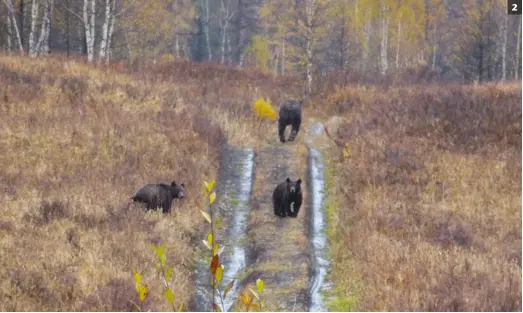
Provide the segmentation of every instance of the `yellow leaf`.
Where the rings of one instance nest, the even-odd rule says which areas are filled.
[[[170,282],[172,275],[173,271],[173,267],[171,266],[170,266],[167,271],[165,275],[165,280],[168,282]]]
[[[213,303],[214,310],[217,312],[222,312],[221,309],[218,304]]]
[[[259,293],[263,293],[262,292],[264,288],[264,281],[261,279],[257,279],[256,282],[257,289]]]
[[[174,294],[171,288],[167,288],[164,292],[164,296],[167,300],[169,303],[173,304],[174,302]]]
[[[212,233],[208,233],[207,238],[207,242],[208,242],[211,247],[213,242],[213,237]]]
[[[241,295],[241,299],[244,304],[247,305],[249,301],[248,296],[246,294],[242,293]]]
[[[147,296],[148,294],[148,286],[144,285],[146,286],[141,286],[138,293],[139,293],[139,297],[141,302],[143,302]]]
[[[166,264],[166,260],[165,247],[163,246],[156,247],[158,246],[153,245],[153,249],[154,249],[162,265],[164,265]]]
[[[141,282],[141,276],[139,272],[138,272],[134,269],[133,268],[134,275],[134,279],[137,285],[138,286]]]
[[[213,204],[216,198],[216,193],[214,192],[212,192],[209,197],[209,200],[210,204]]]
[[[205,186],[209,194],[211,192],[215,183],[215,180],[214,180],[212,181],[209,183],[208,183],[204,181]]]
[[[215,276],[218,283],[220,283],[222,279],[223,275],[223,265],[221,265],[216,269],[216,273]]]

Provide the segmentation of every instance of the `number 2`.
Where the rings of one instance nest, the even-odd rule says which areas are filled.
[[[517,4],[512,4],[512,11],[517,12]]]

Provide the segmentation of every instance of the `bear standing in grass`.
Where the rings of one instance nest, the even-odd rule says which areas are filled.
[[[284,101],[280,107],[279,114],[278,127],[278,131],[279,137],[281,142],[285,142],[284,134],[285,130],[288,125],[292,125],[292,130],[288,140],[293,141],[296,137],[299,131],[301,123],[302,117],[302,100],[296,100],[290,99]]]
[[[302,203],[301,178],[296,181],[292,181],[288,177],[285,182],[280,183],[275,189],[273,193],[273,201],[274,211],[275,215],[282,217],[297,217],[299,211]],[[293,203],[293,210],[291,210],[291,203]]]
[[[171,209],[172,200],[178,198],[180,199],[184,197],[184,183],[178,184],[174,181],[170,184],[148,184],[139,189],[131,199],[135,202],[139,202],[147,204],[147,210],[155,210],[159,207],[163,208],[163,213],[169,213]]]

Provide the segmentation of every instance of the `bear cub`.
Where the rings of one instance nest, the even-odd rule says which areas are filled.
[[[282,217],[297,217],[299,211],[302,203],[303,197],[301,189],[301,184],[302,180],[292,181],[287,177],[285,181],[277,185],[273,193],[273,201],[274,211],[275,215]],[[291,210],[291,204],[293,204],[293,210]]]
[[[148,184],[139,189],[131,199],[135,202],[145,203],[147,206],[147,210],[155,210],[161,206],[163,213],[170,213],[172,201],[177,198],[179,199],[184,198],[184,183],[178,184],[173,180],[170,185],[162,183],[160,184]]]
[[[284,101],[280,107],[279,113],[278,126],[278,133],[280,142],[284,143],[285,141],[284,134],[285,130],[288,125],[292,125],[292,129],[288,141],[293,141],[296,137],[299,131],[302,119],[302,100],[296,100],[290,99]]]

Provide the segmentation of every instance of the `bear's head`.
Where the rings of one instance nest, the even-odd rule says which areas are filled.
[[[174,181],[172,181],[171,186],[171,193],[173,198],[184,198],[184,187],[185,189],[184,183],[178,184]]]
[[[298,194],[301,190],[301,184],[302,180],[300,179],[299,179],[296,181],[291,181],[289,177],[287,177],[286,181],[287,185],[287,189],[291,197],[293,197]]]

